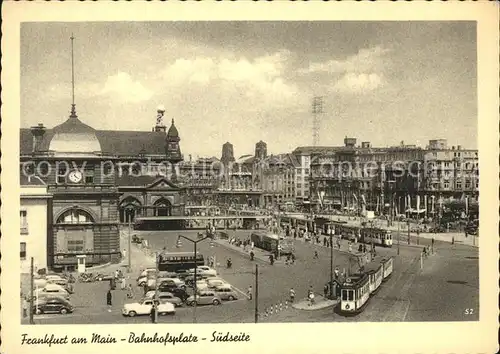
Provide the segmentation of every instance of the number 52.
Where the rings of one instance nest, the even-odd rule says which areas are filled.
[[[466,315],[470,315],[474,314],[474,309],[470,308],[466,309],[465,308],[464,314]]]

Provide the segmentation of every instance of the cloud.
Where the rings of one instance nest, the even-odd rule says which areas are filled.
[[[347,73],[342,78],[337,81],[333,87],[335,91],[343,93],[362,93],[374,90],[381,86],[383,83],[383,79],[382,75],[374,73],[365,74]]]
[[[121,100],[135,103],[150,100],[153,95],[153,92],[144,86],[138,81],[134,81],[130,75],[124,72],[120,72],[116,74],[108,77],[102,89],[97,93],[101,95],[107,95]]]
[[[310,63],[309,67],[298,71],[302,74],[323,73],[331,74],[331,77],[335,82],[330,86],[334,91],[342,93],[366,93],[376,89],[384,84],[384,72],[387,66],[387,61],[386,54],[390,51],[380,46],[370,48],[361,49],[354,55],[352,55],[343,60],[334,59],[324,62],[316,62]]]
[[[344,60],[337,60],[335,59],[320,63],[310,63],[309,67],[305,69],[300,69],[299,72],[303,74],[320,72],[335,73],[353,72],[358,73],[362,73],[381,70],[384,66],[384,55],[390,51],[379,46],[368,48],[369,49],[360,49],[357,54],[348,57]]]
[[[289,99],[300,92],[295,83],[289,82],[284,78],[287,68],[287,62],[291,52],[283,50],[272,54],[251,59],[244,57],[236,58],[229,56],[210,57],[206,56],[199,56],[193,59],[183,58],[177,59],[161,72],[166,86],[183,87],[188,84],[195,84],[203,86],[210,86],[212,90],[217,90],[223,94],[233,94],[237,93],[249,98],[258,98],[267,102],[275,100]]]

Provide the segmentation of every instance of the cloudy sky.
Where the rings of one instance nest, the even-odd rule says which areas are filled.
[[[166,124],[173,118],[180,132],[182,153],[204,156],[220,156],[222,144],[230,140],[237,156],[253,152],[255,142],[265,140],[271,153],[281,153],[312,143],[312,123],[311,104],[314,96],[324,96],[320,138],[320,145],[340,145],[346,134],[379,146],[397,145],[402,139],[409,144],[425,145],[432,138],[447,138],[450,144],[473,148],[477,147],[476,26],[473,22],[125,22],[87,23],[24,23],[21,28],[21,127],[28,127],[39,122],[50,128],[67,120],[71,102],[71,33],[76,37],[74,49],[77,111],[81,120],[97,129],[149,131],[155,123],[156,107],[162,104],[166,109]]]

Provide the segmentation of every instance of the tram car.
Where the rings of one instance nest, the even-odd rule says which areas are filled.
[[[354,315],[362,312],[369,301],[370,297],[374,295],[393,272],[393,257],[377,257],[364,267],[362,271],[358,274],[354,274],[343,281],[341,285],[340,298],[340,313],[346,315]]]
[[[373,244],[385,247],[392,247],[393,242],[392,238],[392,234],[390,230],[387,230],[379,228],[362,228],[360,231],[361,242]]]

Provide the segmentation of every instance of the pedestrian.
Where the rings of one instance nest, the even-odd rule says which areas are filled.
[[[328,294],[328,290],[329,290],[328,284],[325,284],[323,291],[324,289],[324,298],[326,299]]]
[[[107,293],[107,300],[108,312],[111,312],[112,300],[112,293],[110,288]]]
[[[273,254],[269,255],[270,266],[271,265],[275,264],[274,263],[274,255]]]
[[[253,290],[252,286],[250,285],[247,290],[247,294],[248,300],[252,300]]]
[[[126,258],[127,252],[125,248],[124,248],[122,252],[123,258],[124,260]]]
[[[125,277],[122,277],[121,280],[121,290],[126,290],[126,281]]]
[[[295,290],[292,288],[294,287],[292,287],[289,292],[290,296],[290,302],[293,303],[295,298]]]
[[[352,251],[352,246],[351,242],[349,242],[348,247],[348,252],[351,253]]]
[[[127,293],[127,297],[128,299],[132,299],[134,296],[133,287],[132,289],[132,284],[129,284],[128,286]]]
[[[28,315],[28,302],[26,296],[23,296],[22,292],[21,294],[22,298],[22,302],[23,316],[25,319]]]
[[[295,256],[293,252],[291,255],[291,261],[293,265],[295,262],[296,257]]]
[[[318,253],[315,249],[314,253],[314,257],[312,258],[317,259],[319,258]]]
[[[253,261],[254,259],[255,254],[254,253],[253,251],[250,251],[250,260]]]

